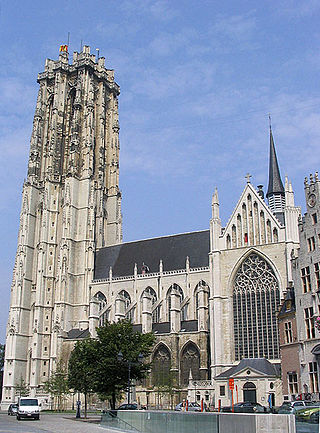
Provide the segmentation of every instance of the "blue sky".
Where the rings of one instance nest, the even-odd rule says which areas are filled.
[[[250,172],[255,186],[261,183],[266,187],[268,180],[268,114],[271,113],[274,136],[282,177],[287,174],[292,181],[297,204],[304,206],[303,178],[320,169],[320,91],[319,87],[320,59],[319,0],[271,0],[253,1],[161,0],[47,1],[0,1],[0,45],[1,51],[0,86],[0,153],[1,223],[0,342],[4,341],[12,273],[16,247],[22,185],[26,172],[30,136],[38,86],[36,82],[37,73],[44,70],[45,57],[57,59],[60,44],[66,43],[70,31],[70,52],[80,49],[81,42],[90,45],[93,53],[98,47],[101,55],[106,57],[107,67],[115,69],[116,80],[121,87],[119,103],[121,152],[120,157],[120,185],[123,195],[123,232],[125,241],[209,228],[212,192],[218,186],[222,222],[226,223],[245,184],[245,173]]]

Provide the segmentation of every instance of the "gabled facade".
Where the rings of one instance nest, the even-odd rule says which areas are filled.
[[[252,377],[260,403],[265,404],[271,392],[274,404],[281,404],[282,398],[279,375],[280,358],[277,315],[285,289],[292,278],[289,266],[292,253],[298,248],[298,231],[293,229],[296,225],[301,211],[294,206],[292,187],[286,180],[286,198],[288,205],[284,209],[286,226],[281,223],[264,201],[261,185],[257,192],[248,177],[244,190],[226,227],[222,227],[219,215],[219,201],[217,189],[213,194],[210,230],[128,243],[117,246],[99,249],[96,254],[94,279],[91,284],[90,325],[91,333],[102,320],[115,320],[126,317],[144,332],[152,330],[157,334],[157,342],[152,357],[154,368],[148,382],[137,389],[137,401],[154,407],[169,405],[162,394],[160,401],[157,392],[157,381],[161,376],[163,384],[168,377],[174,377],[176,398],[191,396],[203,398],[216,406],[219,399],[219,385],[223,372],[238,365],[244,358],[253,359],[267,358],[279,372],[271,378],[265,376],[268,383],[277,384],[276,392],[262,384],[259,375]],[[242,396],[245,381],[239,381],[239,392]],[[104,299],[103,309],[99,311],[99,299]]]

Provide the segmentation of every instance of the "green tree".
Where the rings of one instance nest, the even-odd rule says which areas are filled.
[[[103,327],[97,329],[96,347],[94,361],[94,390],[100,394],[111,395],[110,403],[112,409],[115,409],[116,398],[119,393],[127,388],[128,384],[128,371],[130,362],[131,375],[131,379],[140,380],[145,377],[150,369],[151,364],[145,361],[150,354],[155,340],[153,333],[142,334],[138,332],[134,332],[132,323],[126,320],[122,320],[116,323],[108,323]],[[144,362],[139,362],[139,354],[143,354]],[[123,358],[120,362],[118,356],[121,351]]]
[[[82,341],[77,342],[71,354],[68,365],[68,381],[69,387],[75,391],[83,393],[85,398],[85,411],[84,413],[86,419],[87,417],[87,396],[93,390],[94,382],[95,365],[92,360],[96,358],[97,343],[95,340],[87,339]]]
[[[162,371],[161,374],[156,374],[159,372],[155,371],[153,373],[153,380],[155,389],[158,394],[158,396],[162,394],[167,395],[168,395],[169,400],[170,408],[173,409],[173,404],[174,396],[177,392],[179,393],[180,391],[174,373],[170,371],[165,374],[164,375]]]
[[[49,378],[44,384],[44,389],[57,400],[58,411],[61,411],[62,407],[63,396],[69,392],[69,387],[66,368],[62,361],[58,361],[56,369],[53,373],[52,372]]]
[[[24,397],[29,395],[29,388],[26,384],[21,374],[19,381],[18,381],[15,386],[16,394],[20,395],[18,396],[20,397]]]
[[[5,346],[6,345],[0,344],[0,371],[2,371],[4,366],[5,350]]]

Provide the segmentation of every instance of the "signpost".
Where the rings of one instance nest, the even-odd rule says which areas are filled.
[[[232,412],[234,412],[234,400],[233,396],[234,386],[234,378],[229,378],[229,388],[231,391],[232,408]]]

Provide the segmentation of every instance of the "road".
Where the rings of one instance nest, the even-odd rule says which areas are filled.
[[[319,431],[319,426],[316,424],[312,424],[304,422],[297,422],[296,420],[296,433],[318,433]]]
[[[69,414],[40,414],[40,420],[29,420],[29,419],[17,421],[15,416],[9,416],[5,413],[0,413],[0,433],[76,433],[108,433],[111,431],[99,426],[101,425],[90,422],[77,420]]]
[[[110,430],[99,426],[99,424],[82,420],[76,420],[71,414],[41,414],[40,421],[32,420],[25,420],[17,421],[15,416],[9,416],[5,413],[0,413],[0,433],[79,433],[114,433],[114,430]],[[296,422],[296,433],[318,433],[318,425],[306,423]]]

